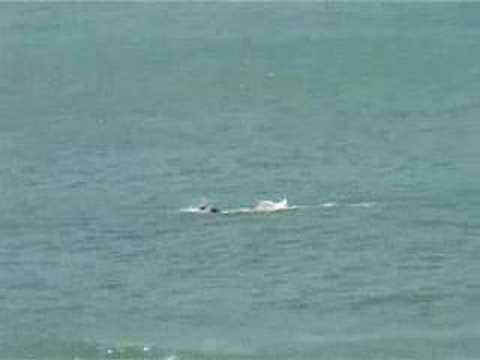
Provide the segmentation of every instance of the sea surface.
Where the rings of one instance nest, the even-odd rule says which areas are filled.
[[[453,360],[480,359],[480,3],[233,2],[59,3],[0,3],[0,360],[115,359],[204,360],[362,359],[369,360]],[[281,200],[284,196],[297,208],[279,213],[203,214],[181,212],[206,198],[224,210],[253,206],[257,200]]]

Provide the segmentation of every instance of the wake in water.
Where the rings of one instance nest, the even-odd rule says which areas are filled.
[[[226,215],[252,213],[270,213],[281,212],[298,209],[325,208],[331,208],[339,206],[336,202],[327,202],[315,205],[289,205],[286,197],[279,201],[265,200],[258,201],[253,207],[247,207],[228,209],[221,209],[215,206],[211,206],[205,198],[201,201],[199,205],[181,209],[180,211],[183,212],[199,214],[221,214]],[[354,207],[370,207],[377,204],[374,202],[362,202],[356,203],[345,204],[345,206]]]
[[[264,200],[260,201],[254,206],[249,208],[247,207],[242,208],[230,209],[221,210],[220,208],[209,205],[208,201],[204,198],[200,204],[200,205],[183,209],[180,210],[184,212],[203,214],[209,214],[213,213],[226,214],[253,213],[268,213],[284,211],[296,209],[297,206],[288,206],[288,200],[285,198],[277,202],[269,200]]]

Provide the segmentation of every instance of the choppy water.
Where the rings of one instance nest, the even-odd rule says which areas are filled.
[[[0,4],[0,359],[8,359],[438,359],[480,359],[480,193],[479,180],[480,92],[480,4],[469,4],[270,3]],[[248,207],[261,199],[279,200],[285,195],[297,209],[275,214],[243,214],[211,216],[184,213],[179,210],[196,204],[205,195],[216,205],[228,209]]]

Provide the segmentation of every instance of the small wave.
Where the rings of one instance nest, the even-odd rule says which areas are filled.
[[[328,202],[321,204],[321,206],[326,208],[335,207],[337,206],[337,203],[335,202]]]
[[[153,346],[143,345],[145,346],[137,345],[129,345],[131,346],[110,347],[106,348],[104,354],[106,359],[117,359],[121,358],[136,359],[141,359],[152,358],[164,360],[180,360],[180,357],[173,353],[169,351],[168,352]]]
[[[354,203],[349,205],[349,206],[354,207],[371,207],[376,205],[376,203],[374,202],[362,202],[360,203]]]
[[[164,358],[164,360],[179,360],[179,357],[177,355],[173,354],[171,355],[169,355]]]

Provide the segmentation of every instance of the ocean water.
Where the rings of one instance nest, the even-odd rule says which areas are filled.
[[[444,3],[319,3],[301,2],[191,3],[36,3],[0,3],[0,359],[177,359],[379,359],[480,359],[480,145],[480,4]],[[206,198],[224,210],[251,206],[258,200],[281,200],[284,196],[299,209],[273,214],[192,214],[179,211]]]

